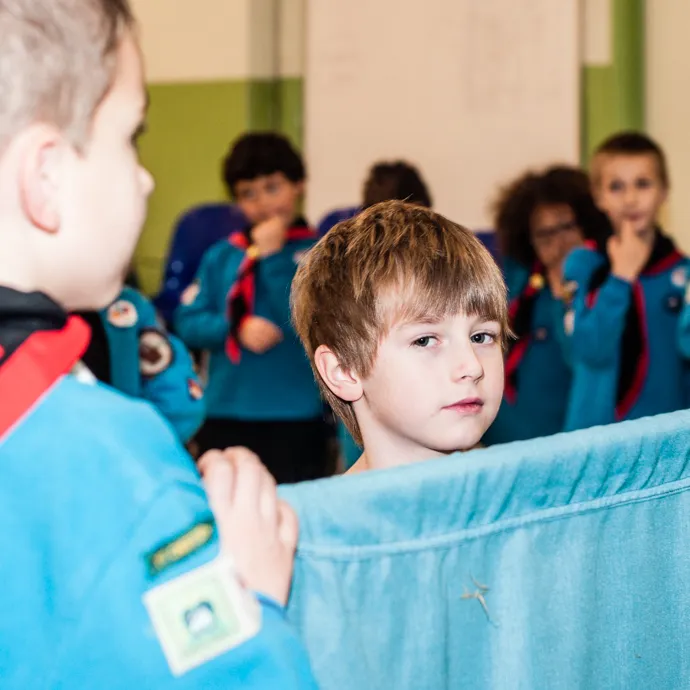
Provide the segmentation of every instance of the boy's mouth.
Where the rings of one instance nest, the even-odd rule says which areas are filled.
[[[444,409],[456,412],[465,415],[472,415],[477,414],[482,410],[484,402],[479,398],[473,397],[475,398],[466,398],[443,408]]]

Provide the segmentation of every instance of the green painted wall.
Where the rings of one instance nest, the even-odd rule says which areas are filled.
[[[220,164],[230,142],[247,129],[278,129],[286,133],[299,146],[302,140],[302,79],[286,79],[275,81],[238,81],[178,84],[153,84],[149,86],[150,106],[148,119],[149,131],[140,144],[141,159],[156,178],[156,189],[150,200],[148,218],[135,257],[136,265],[144,291],[151,295],[158,290],[163,265],[171,232],[179,215],[187,209],[200,203],[225,199],[225,192],[220,175]]]
[[[592,152],[603,139],[620,129],[644,129],[644,30],[645,0],[612,0],[612,64],[607,66],[584,66],[582,77],[582,160],[586,165]]]

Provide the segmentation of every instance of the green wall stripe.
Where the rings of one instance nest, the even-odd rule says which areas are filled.
[[[604,138],[621,129],[643,129],[645,124],[644,115],[644,24],[645,0],[610,0],[612,4],[613,60],[610,66],[584,66],[582,74],[582,105],[581,144],[583,164],[587,164],[592,152]]]

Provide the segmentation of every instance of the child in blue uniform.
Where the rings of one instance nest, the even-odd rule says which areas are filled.
[[[540,174],[528,173],[506,188],[496,206],[495,224],[501,245],[502,256],[513,269],[506,272],[510,304],[510,325],[515,337],[509,344],[506,360],[506,376],[504,398],[499,414],[482,441],[488,445],[550,435],[563,430],[570,389],[571,377],[559,336],[563,320],[562,282],[563,262],[570,251],[588,239],[600,244],[608,233],[608,222],[595,205],[590,192],[587,174],[575,168],[553,167]]]
[[[290,323],[289,290],[297,265],[317,239],[315,234],[298,214],[298,205],[303,195],[305,172],[301,158],[284,137],[269,133],[249,133],[233,144],[224,164],[224,178],[230,193],[251,225],[216,244],[205,255],[195,281],[183,295],[175,319],[176,331],[189,347],[209,350],[210,358],[206,401],[208,418],[197,437],[200,450],[240,445],[255,451],[280,484],[321,477],[326,473],[328,432],[321,399],[308,362]]]
[[[91,342],[82,359],[97,379],[132,397],[142,398],[154,404],[171,424],[182,441],[187,443],[202,424],[204,417],[203,390],[195,372],[191,356],[179,339],[167,333],[151,303],[137,290],[126,286],[112,305],[100,311],[83,312],[79,314],[91,327]]]
[[[72,312],[103,309],[117,298],[143,222],[152,178],[139,164],[136,147],[146,108],[143,72],[132,19],[125,0],[18,0],[0,4],[0,63],[3,110],[0,116],[0,429],[0,611],[0,673],[3,688],[29,690],[40,688],[240,688],[301,690],[315,686],[306,656],[284,618],[296,538],[295,515],[277,499],[274,482],[257,459],[240,450],[207,454],[200,462],[209,490],[208,499],[193,462],[157,411],[97,382],[80,360],[88,345],[89,327]]]
[[[576,429],[679,410],[687,404],[688,368],[678,344],[679,317],[688,276],[688,261],[659,227],[658,214],[668,192],[669,182],[664,154],[658,145],[645,135],[631,132],[613,136],[599,147],[592,161],[592,185],[597,204],[608,215],[615,233],[608,241],[605,253],[582,248],[573,252],[566,261],[565,278],[573,292],[573,300],[564,322],[574,374],[566,427]]]

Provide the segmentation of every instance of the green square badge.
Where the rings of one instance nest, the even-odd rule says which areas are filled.
[[[223,559],[218,559],[148,591],[144,596],[144,601],[173,675],[179,675],[208,661],[241,644],[258,633],[261,623],[260,607],[254,598],[242,588],[235,577],[230,563]]]

